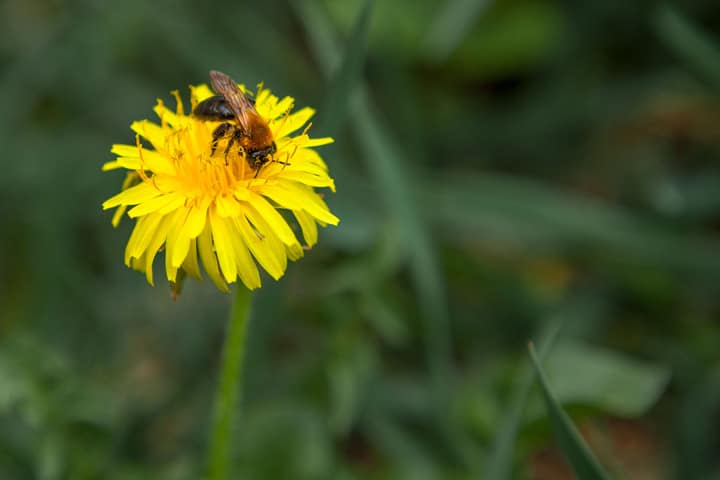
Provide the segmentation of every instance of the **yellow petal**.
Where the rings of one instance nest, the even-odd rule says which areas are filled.
[[[334,180],[326,175],[317,175],[298,170],[288,170],[282,173],[282,178],[288,180],[294,181],[306,185],[319,188],[326,187],[330,188],[335,193],[335,187]]]
[[[143,169],[157,173],[176,174],[175,166],[167,156],[151,149],[141,149],[136,145],[132,146],[128,145],[117,144],[112,147],[111,152],[119,156],[115,162],[109,162],[103,166],[103,170],[108,170],[122,167],[134,170]]]
[[[268,185],[263,188],[260,193],[276,202],[281,206],[293,210],[303,209],[319,220],[334,225],[339,224],[339,219],[331,213],[325,203],[311,188],[289,181],[278,181],[277,185]]]
[[[138,169],[148,170],[157,173],[172,175],[176,175],[177,173],[176,169],[171,159],[166,156],[166,155],[154,150],[146,149],[142,149],[139,162],[140,162]]]
[[[192,207],[183,225],[178,234],[175,245],[172,258],[172,263],[173,267],[180,267],[187,255],[191,240],[195,239],[204,229],[207,215],[207,211],[209,203],[209,199],[202,202],[198,205]]]
[[[153,110],[159,118],[160,118],[161,122],[165,122],[172,127],[176,129],[182,128],[188,125],[190,121],[189,117],[182,115],[178,115],[174,112],[166,107],[163,102],[159,100]]]
[[[162,150],[168,137],[167,133],[161,126],[147,120],[132,122],[130,128],[136,133],[148,140],[156,150]]]
[[[136,145],[118,144],[114,144],[111,148],[111,153],[121,157],[138,157],[138,149]]]
[[[118,166],[129,170],[140,170],[143,166],[141,160],[137,157],[119,157],[115,160]]]
[[[187,190],[186,185],[181,179],[174,175],[158,175],[160,174],[152,176],[152,184],[154,184],[159,191],[164,192],[186,192]]]
[[[314,246],[317,243],[318,235],[317,225],[314,219],[307,212],[300,210],[296,211],[292,211],[301,228],[306,245],[310,247]]]
[[[197,239],[198,250],[201,261],[206,272],[215,285],[222,291],[226,293],[229,292],[229,288],[223,279],[219,269],[217,260],[212,243],[210,223],[206,222],[206,226]]]
[[[185,196],[176,192],[172,192],[172,193],[161,195],[139,204],[131,209],[128,213],[129,217],[134,218],[146,215],[158,211],[161,213],[168,213],[182,206],[185,201]]]
[[[129,267],[133,269],[133,270],[142,271],[146,268],[146,262],[145,257],[144,255],[139,258],[133,258],[129,261],[128,266]]]
[[[269,111],[266,118],[273,119],[278,117],[288,112],[292,107],[295,100],[291,97],[286,96],[281,100],[271,109]]]
[[[231,235],[230,239],[236,254],[236,264],[239,278],[246,287],[251,290],[258,288],[262,285],[257,267],[251,256],[247,246],[242,240],[242,236],[233,219],[227,219]]]
[[[140,176],[137,172],[128,172],[124,180],[122,185],[121,190],[125,190],[136,184],[140,183],[142,180]]]
[[[113,227],[117,227],[118,226],[121,219],[127,208],[127,206],[123,205],[118,207],[113,216],[111,223]]]
[[[233,240],[228,229],[225,219],[219,216],[217,212],[211,209],[209,215],[212,232],[212,236],[219,265],[223,274],[224,279],[230,283],[234,282],[237,277],[237,272],[236,257],[233,245]]]
[[[317,138],[309,139],[305,145],[305,147],[311,147],[320,146],[328,144],[334,143],[334,139],[331,137],[321,137]]]
[[[126,266],[131,267],[131,259],[133,258],[132,253],[132,249],[133,245],[137,242],[141,232],[136,223],[133,229],[126,245],[124,257],[124,262]]]
[[[198,103],[207,99],[215,95],[215,93],[205,84],[194,86],[190,86],[191,96],[194,101]]]
[[[273,134],[276,139],[286,136],[297,130],[307,123],[307,121],[314,115],[315,110],[309,107],[305,107],[273,123]]]
[[[239,215],[241,211],[240,206],[237,200],[233,197],[227,197],[221,195],[217,197],[215,202],[216,204],[218,214],[222,217],[230,217]]]
[[[255,225],[255,230],[250,225],[244,215],[233,218],[236,226],[242,236],[245,243],[255,258],[266,271],[276,280],[282,277],[285,271],[286,263],[285,249],[283,245],[270,229],[261,223]],[[254,231],[259,231],[259,235]]]
[[[178,245],[178,239],[182,228],[190,212],[190,208],[179,208],[173,215],[172,223],[165,242],[165,262],[166,276],[170,282],[176,282],[177,269],[180,267],[173,262],[175,256],[175,251],[179,249],[183,250],[183,260],[188,248],[182,241]]]
[[[299,245],[286,246],[286,254],[288,259],[292,261],[296,261],[304,256],[304,250],[301,245],[297,244]]]
[[[293,170],[301,170],[310,173],[314,173],[319,175],[328,173],[328,167],[316,151],[311,149],[299,148],[290,160],[290,164],[286,169]]]
[[[198,262],[197,239],[192,239],[190,243],[190,247],[187,255],[182,265],[182,269],[186,272],[192,277],[201,281],[202,277]]]
[[[124,168],[124,166],[120,164],[116,161],[110,161],[105,163],[101,166],[102,171],[109,171],[117,169]]]
[[[258,194],[252,193],[248,207],[248,213],[253,223],[259,217],[264,219],[272,230],[280,239],[286,245],[294,245],[299,243],[295,235],[285,219],[280,214],[265,198]]]
[[[134,229],[138,230],[138,235],[128,241],[127,248],[131,257],[138,258],[142,255],[152,239],[159,224],[163,216],[159,214],[152,214],[138,220]]]
[[[147,183],[141,183],[125,190],[105,201],[102,205],[103,209],[107,209],[121,205],[135,205],[149,200],[163,194],[155,186]]]
[[[278,98],[276,96],[272,95],[270,91],[266,89],[258,90],[255,100],[255,107],[257,111],[262,117],[266,119],[270,119],[270,113],[273,108],[277,105]]]
[[[173,224],[174,220],[180,212],[173,212],[172,214],[163,216],[161,221],[155,229],[155,234],[145,250],[145,272],[147,281],[150,285],[154,285],[153,276],[153,267],[154,259],[159,249],[165,242],[169,231]]]

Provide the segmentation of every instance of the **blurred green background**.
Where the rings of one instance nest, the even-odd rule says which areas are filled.
[[[573,479],[555,444],[540,395],[533,387],[526,344],[559,329],[544,364],[552,388],[608,471],[618,479],[720,479],[720,126],[720,6],[714,0],[686,0],[673,5],[649,1],[455,0],[378,0],[370,12],[366,42],[359,0],[233,2],[2,0],[0,8],[0,479],[200,479],[204,470],[212,397],[230,299],[207,282],[189,281],[176,303],[163,281],[153,288],[121,262],[132,222],[113,228],[99,204],[119,189],[122,174],[100,172],[112,143],[133,143],[130,121],[148,117],[158,96],[172,105],[171,90],[206,82],[209,69],[218,69],[251,86],[263,81],[276,92],[318,109],[313,135],[334,134],[337,143],[321,150],[337,181],[337,193],[326,196],[342,224],[322,231],[318,246],[276,283],[268,278],[255,296],[242,415],[237,419],[233,479]]]

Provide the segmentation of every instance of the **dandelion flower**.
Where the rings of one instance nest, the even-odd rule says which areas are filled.
[[[124,213],[137,220],[124,252],[126,266],[145,272],[148,283],[153,284],[153,263],[159,252],[164,251],[165,276],[174,285],[186,275],[201,279],[200,263],[207,275],[221,291],[228,291],[228,284],[240,280],[250,291],[261,286],[258,264],[277,281],[285,272],[288,259],[296,260],[318,241],[317,225],[337,225],[338,221],[315,188],[336,189],[325,163],[313,147],[333,142],[330,137],[311,139],[307,133],[314,110],[306,107],[291,114],[294,99],[290,97],[278,98],[260,84],[254,98],[255,108],[271,129],[277,150],[270,161],[257,170],[251,167],[242,149],[233,147],[225,153],[228,137],[213,149],[213,132],[221,122],[203,120],[186,113],[178,92],[173,92],[178,105],[173,113],[160,99],[154,109],[160,123],[144,120],[133,122],[130,127],[136,134],[135,145],[115,144],[110,151],[118,157],[103,166],[103,170],[129,169],[121,192],[105,201],[102,209],[117,208],[112,223],[116,227]],[[207,85],[190,86],[191,109],[214,94]],[[300,243],[293,227],[297,223],[306,247]],[[241,91],[252,94],[239,85]]]

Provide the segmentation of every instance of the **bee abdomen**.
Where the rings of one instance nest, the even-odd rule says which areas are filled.
[[[193,112],[194,115],[202,120],[220,121],[221,120],[230,120],[236,118],[226,99],[223,95],[215,95],[197,104]],[[246,96],[251,102],[254,106],[254,100]]]
[[[215,95],[197,104],[193,112],[195,116],[203,120],[229,120],[234,118],[234,114],[223,95]]]

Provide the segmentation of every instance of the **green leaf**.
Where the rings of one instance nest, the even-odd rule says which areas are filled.
[[[642,415],[657,401],[669,379],[671,373],[666,368],[633,359],[619,353],[574,342],[563,342],[554,349],[545,363],[546,371],[554,380],[554,392],[557,399],[563,404],[575,403],[597,407],[605,412],[620,416],[631,417]]]
[[[551,421],[555,437],[562,451],[580,480],[603,480],[609,478],[596,459],[565,412],[561,408],[551,390],[544,372],[542,368],[534,347],[531,342],[529,346],[529,352],[539,380],[547,411]]]

